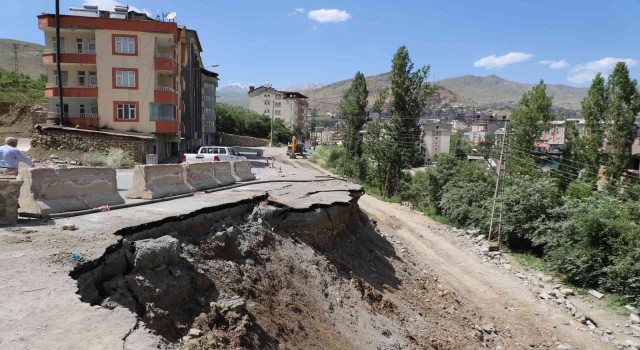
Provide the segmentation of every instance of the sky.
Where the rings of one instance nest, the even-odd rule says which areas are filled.
[[[172,0],[122,0],[119,2],[147,12],[152,16],[173,11],[177,13],[176,22],[197,31],[204,50],[202,55],[205,65],[219,64],[220,86],[235,84],[244,86],[270,83],[277,88],[310,83],[329,83],[353,77],[357,71],[372,75],[390,71],[392,56],[401,45],[406,45],[416,67],[427,65],[431,66],[431,79],[435,80],[464,75],[486,76],[494,74],[506,79],[522,82],[535,83],[542,79],[548,83],[586,87],[597,72],[608,74],[617,61],[627,61],[633,78],[640,79],[640,47],[638,40],[640,29],[640,0],[542,0],[530,1],[508,0],[351,0],[277,0],[265,1],[243,0]],[[22,1],[0,0],[5,15],[0,30],[0,38],[8,38],[44,44],[44,35],[37,28],[36,16],[41,13],[54,13],[54,0],[29,0],[27,7]],[[105,10],[119,4],[117,0],[61,0],[61,12],[66,13],[69,7],[96,4]]]

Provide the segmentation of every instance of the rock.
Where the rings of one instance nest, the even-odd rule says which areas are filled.
[[[487,333],[491,333],[495,332],[495,328],[493,324],[489,323],[482,326],[482,330]]]
[[[572,289],[568,288],[564,288],[560,289],[560,292],[565,295],[575,295],[575,293]]]
[[[225,310],[229,311],[233,311],[239,313],[243,311],[245,307],[246,303],[245,299],[240,297],[234,297],[230,299],[223,299],[216,302],[211,302],[210,305],[211,307],[216,306],[223,311]]]
[[[76,226],[73,224],[64,224],[62,229],[65,230],[67,230],[72,231],[77,230],[77,226]]]
[[[627,304],[627,305],[624,306],[624,308],[633,313],[636,313],[637,311],[637,309],[636,308],[632,306]]]
[[[54,159],[60,159],[60,157],[56,156],[58,155],[52,154],[49,158],[53,160]]]
[[[635,336],[640,336],[640,325],[639,325],[633,324],[635,325],[631,325],[629,328],[634,335]]]
[[[632,324],[636,324],[640,323],[640,316],[638,314],[632,313],[630,315],[630,320]]]
[[[595,290],[590,290],[587,292],[598,299],[602,299],[604,296],[605,295]]]
[[[565,344],[562,344],[558,345],[556,349],[559,350],[570,350],[572,349],[571,346]]]
[[[548,300],[550,299],[550,296],[545,292],[542,292],[538,293],[538,295],[541,299]]]
[[[167,265],[174,265],[180,262],[180,246],[177,239],[168,235],[166,235],[156,239],[147,239],[133,242],[135,249],[133,266],[138,269],[155,269],[155,268]]]
[[[466,229],[466,234],[470,235],[474,235],[474,236],[478,234],[481,231],[477,229],[468,229],[467,231]]]
[[[474,240],[474,241],[479,242],[485,239],[485,236],[483,235],[479,235],[475,237]]]
[[[199,329],[193,328],[192,327],[189,331],[188,335],[191,337],[199,337],[202,333],[203,332]]]
[[[519,272],[515,274],[515,276],[521,279],[526,279],[526,276],[523,274]]]

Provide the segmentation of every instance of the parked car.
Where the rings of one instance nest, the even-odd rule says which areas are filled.
[[[237,150],[232,147],[218,146],[203,146],[199,148],[198,153],[187,153],[183,154],[182,158],[182,162],[189,163],[205,162],[218,161],[227,161],[244,160],[247,158],[240,154]]]

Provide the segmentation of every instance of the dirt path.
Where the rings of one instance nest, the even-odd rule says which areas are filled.
[[[482,262],[481,258],[461,248],[463,239],[452,233],[447,226],[439,224],[419,213],[399,205],[381,201],[365,194],[359,203],[363,211],[372,218],[378,221],[379,228],[404,245],[423,264],[433,269],[447,286],[479,308],[486,318],[492,319],[496,327],[502,330],[506,348],[547,348],[561,344],[571,345],[573,349],[613,349],[613,345],[600,340],[598,336],[589,332],[570,315],[551,303],[544,303],[515,276],[493,265]]]

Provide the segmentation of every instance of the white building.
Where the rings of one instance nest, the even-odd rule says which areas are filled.
[[[308,106],[307,97],[297,92],[281,91],[275,89],[269,85],[256,88],[252,87],[249,88],[249,109],[259,114],[275,118],[283,119],[288,126],[298,125],[301,129],[305,127],[306,116],[308,112]]]
[[[429,164],[433,162],[435,155],[442,153],[448,153],[450,148],[450,142],[452,126],[449,124],[439,122],[437,123],[429,123],[422,125],[422,146],[424,154],[425,163]]]

